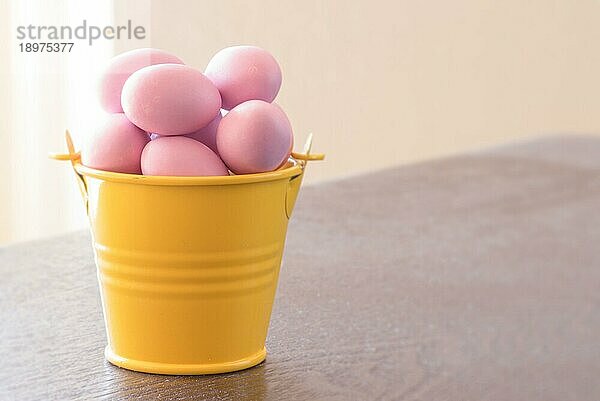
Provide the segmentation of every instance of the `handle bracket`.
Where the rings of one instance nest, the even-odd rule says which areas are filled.
[[[310,133],[304,146],[303,152],[301,153],[292,152],[291,155],[294,159],[298,160],[300,166],[303,171],[300,175],[291,178],[288,184],[285,201],[286,211],[286,216],[290,219],[300,189],[305,169],[309,161],[324,160],[325,154],[311,153],[312,146],[313,134]]]
[[[325,155],[321,153],[311,153],[313,137],[313,133],[310,133],[305,143],[304,148],[302,153],[292,152],[291,155],[294,159],[299,160],[302,168],[304,169],[308,161],[313,161],[324,160]]]
[[[81,162],[81,154],[78,150],[76,153],[74,146],[70,133],[67,129],[65,132],[65,137],[69,154],[55,153],[50,153],[49,157],[56,160],[65,161],[69,160],[73,168],[77,181],[84,203],[84,207],[87,214],[88,210],[88,198],[87,185],[84,178],[77,170],[75,166]]]

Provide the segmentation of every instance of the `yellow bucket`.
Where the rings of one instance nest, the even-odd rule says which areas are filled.
[[[266,358],[265,342],[276,289],[288,222],[300,187],[307,161],[323,159],[323,155],[310,154],[310,137],[303,154],[294,153],[287,164],[279,170],[267,173],[220,177],[176,177],[132,175],[97,170],[83,166],[67,131],[68,154],[51,156],[58,159],[71,161],[85,202],[91,228],[96,265],[108,338],[105,356],[113,364],[131,370],[164,374],[213,374],[245,369],[260,363]]]

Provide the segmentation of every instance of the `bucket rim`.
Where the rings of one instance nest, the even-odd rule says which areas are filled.
[[[238,175],[220,176],[153,176],[114,172],[96,169],[85,166],[78,159],[73,165],[73,167],[79,175],[111,182],[125,183],[141,185],[166,186],[211,186],[224,185],[247,184],[261,182],[274,181],[284,179],[288,179],[299,176],[303,173],[303,162],[290,157],[285,167],[270,172]]]

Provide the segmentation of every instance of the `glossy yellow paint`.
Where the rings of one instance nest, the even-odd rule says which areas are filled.
[[[71,160],[88,211],[108,339],[105,355],[111,363],[131,370],[165,374],[209,374],[239,370],[259,364],[266,356],[265,344],[284,246],[288,221],[298,193],[307,161],[324,158],[310,153],[310,139],[304,154],[295,154],[283,168],[268,173],[221,177],[163,177],[134,175],[100,171],[83,166],[68,136],[69,155],[53,155],[60,160]]]

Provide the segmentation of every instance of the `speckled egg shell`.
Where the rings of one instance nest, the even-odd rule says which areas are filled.
[[[218,115],[221,105],[221,97],[216,87],[199,71],[189,66],[174,64],[163,64],[143,68],[132,74],[127,80],[123,88],[121,100],[125,114],[130,121],[145,131],[165,136],[190,134],[206,126]]]
[[[282,109],[277,105],[258,100],[251,100],[238,105],[223,118],[217,130],[217,145],[220,156],[232,172],[239,174],[257,173],[271,171],[282,165],[289,157],[293,144],[293,136],[291,124]]]
[[[140,162],[143,149],[150,140],[147,134],[129,121],[123,113],[114,114],[108,115],[104,124],[87,140],[82,148],[81,156],[83,165],[97,169],[115,172],[137,174],[141,174],[141,167]]]
[[[105,68],[98,83],[98,89],[100,102],[104,110],[110,113],[119,113],[124,112],[121,103],[121,97],[122,89],[124,84],[131,74],[140,69],[152,65],[169,63],[170,64],[184,64],[182,60],[177,57],[162,50],[149,48],[142,48],[129,51],[118,55],[113,58]]]
[[[221,176],[229,174],[227,168],[220,158],[209,148],[205,145],[193,139],[181,136],[173,136],[169,137],[160,137],[153,140],[147,144],[142,153],[141,162],[143,175],[168,176]]]
[[[223,108],[229,110],[242,103],[249,100],[262,100],[271,103],[276,97],[281,85],[282,79],[281,69],[273,56],[264,49],[253,46],[234,46],[223,49],[213,56],[206,68],[205,75],[216,85],[220,92],[223,100]]]

